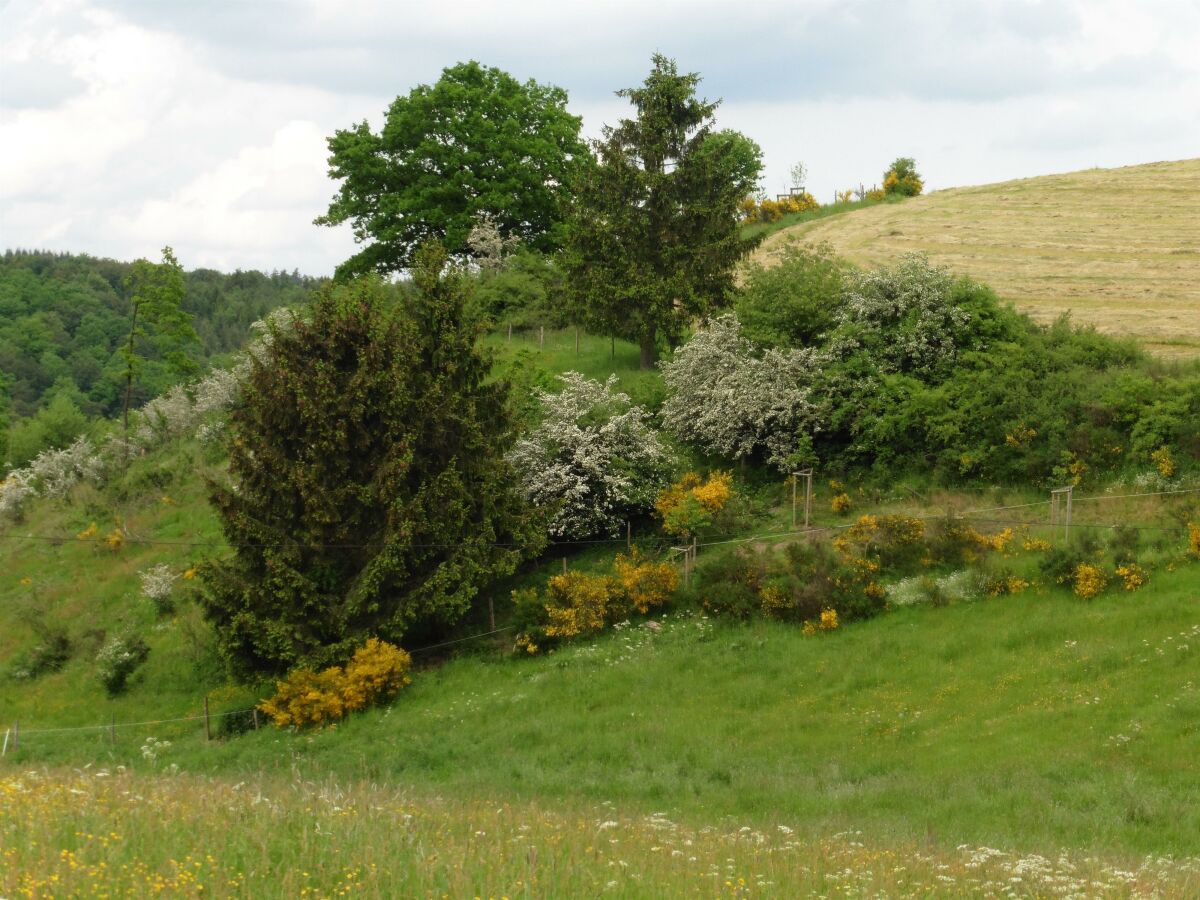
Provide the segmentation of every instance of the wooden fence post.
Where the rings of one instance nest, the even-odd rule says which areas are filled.
[[[206,693],[204,700],[204,714],[205,724],[206,740],[211,741],[211,728],[209,708],[209,698]]]

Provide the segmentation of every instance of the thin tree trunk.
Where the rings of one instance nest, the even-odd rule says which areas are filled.
[[[133,374],[133,362],[134,344],[136,332],[136,322],[139,310],[140,304],[135,302],[132,311],[131,331],[129,336],[126,381],[127,381],[123,406],[123,434],[124,454],[127,461],[128,458],[129,410],[131,401]]]
[[[643,332],[639,339],[640,353],[640,368],[643,370],[649,370],[654,368],[657,356],[656,328],[653,326],[649,326],[647,331]]]

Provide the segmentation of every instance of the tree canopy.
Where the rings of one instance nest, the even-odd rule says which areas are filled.
[[[376,135],[365,121],[330,137],[330,176],[342,182],[326,214],[315,221],[329,226],[350,222],[363,249],[339,267],[339,276],[407,269],[421,243],[436,238],[454,255],[471,253],[467,240],[477,213],[489,213],[504,235],[516,235],[535,249],[548,250],[559,246],[561,210],[566,185],[588,150],[579,137],[580,119],[566,111],[566,91],[531,80],[523,84],[503,71],[471,61],[445,69],[435,85],[421,85],[391,103],[382,131]]]
[[[433,628],[461,617],[482,585],[511,572],[524,553],[540,549],[545,530],[527,513],[505,454],[513,446],[505,383],[489,380],[490,366],[476,348],[477,331],[465,318],[460,277],[440,274],[447,258],[439,247],[418,255],[414,290],[404,303],[395,303],[395,289],[372,277],[326,288],[314,301],[310,315],[274,332],[269,351],[256,360],[230,421],[230,483],[213,486],[212,497],[233,555],[204,567],[206,616],[215,624],[224,654],[239,674],[278,673],[298,664],[318,667],[343,661],[371,635],[398,644],[413,628]]]
[[[585,321],[597,329],[638,341],[643,368],[654,364],[659,336],[674,341],[692,319],[728,304],[733,287],[733,266],[756,242],[741,238],[737,212],[739,202],[755,188],[761,167],[761,150],[753,141],[734,131],[713,131],[713,116],[718,103],[697,98],[698,74],[679,74],[673,60],[655,54],[652,70],[642,86],[617,92],[633,104],[637,117],[604,129],[604,137],[594,145],[599,161],[582,174],[569,228],[566,261],[571,289]]]

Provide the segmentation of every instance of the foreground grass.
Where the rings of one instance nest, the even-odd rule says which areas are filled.
[[[917,843],[948,849],[963,843],[1045,854],[1069,847],[1116,854],[1200,854],[1200,784],[1193,753],[1200,727],[1200,613],[1194,567],[1156,574],[1154,588],[1082,602],[1059,589],[943,608],[908,608],[825,637],[804,638],[795,627],[765,623],[732,627],[689,616],[667,617],[660,630],[633,625],[596,642],[530,660],[463,658],[422,673],[394,704],[321,732],[297,734],[267,730],[207,744],[197,721],[120,730],[114,744],[106,731],[27,734],[8,759],[17,771],[42,764],[103,765],[144,769],[173,764],[192,772],[246,779],[288,767],[301,779],[379,782],[456,799],[493,796],[513,803],[587,805],[611,802],[627,816],[662,812],[682,820],[714,823],[731,816],[759,828],[780,821],[811,838],[858,829],[877,847]],[[149,762],[143,752],[150,736],[173,744]]]
[[[1200,218],[1193,213],[1200,203],[1200,159],[1109,169],[1100,169],[936,192],[899,205],[886,204],[845,216],[796,225],[772,236],[758,253],[767,260],[782,240],[829,241],[839,254],[864,265],[891,264],[902,252],[926,251],[933,261],[985,282],[1022,311],[1044,321],[1070,310],[1077,322],[1093,324],[1106,333],[1136,337],[1157,355],[1200,357]]]
[[[1068,897],[1195,896],[1200,890],[1200,859],[1108,858],[1082,854],[1018,855],[996,848],[964,845],[944,851],[919,842],[876,846],[853,831],[817,838],[801,836],[784,817],[754,826],[732,819],[701,825],[679,823],[662,811],[633,817],[607,804],[552,809],[539,804],[437,799],[377,785],[278,779],[249,782],[182,776],[141,776],[117,769],[76,772],[36,771],[0,775],[0,892],[5,897],[84,896],[422,897],[957,896],[961,895]]]

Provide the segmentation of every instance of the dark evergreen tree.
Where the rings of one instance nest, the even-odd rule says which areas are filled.
[[[420,251],[411,294],[398,304],[394,288],[372,278],[325,288],[314,301],[310,316],[274,333],[270,351],[255,365],[231,419],[230,485],[213,487],[212,496],[233,555],[203,567],[206,613],[217,629],[223,651],[238,674],[278,673],[297,665],[321,666],[344,660],[371,635],[399,644],[411,630],[459,619],[483,585],[512,571],[522,556],[540,549],[545,531],[523,505],[505,455],[513,443],[505,383],[489,380],[490,365],[477,348],[478,329],[464,319],[462,277],[441,274],[447,258],[439,246]]]
[[[633,339],[640,344],[642,366],[649,369],[656,359],[658,338],[676,339],[692,319],[728,304],[733,287],[733,266],[757,242],[741,238],[737,213],[738,203],[755,188],[761,165],[761,151],[755,143],[735,132],[711,130],[716,104],[695,97],[699,75],[678,73],[674,61],[655,54],[652,71],[642,87],[618,91],[635,106],[638,117],[604,129],[604,139],[596,143],[597,164],[587,169],[579,182],[569,227],[565,259],[570,288],[585,321],[597,330]]]

